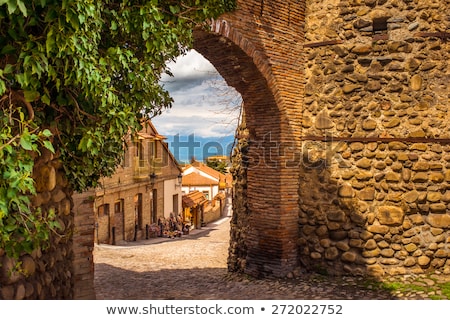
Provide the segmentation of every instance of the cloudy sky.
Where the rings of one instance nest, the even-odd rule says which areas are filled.
[[[240,104],[240,95],[232,88],[227,86],[211,63],[195,51],[191,50],[186,55],[178,57],[175,63],[170,63],[169,67],[174,77],[164,75],[161,80],[163,86],[167,89],[174,100],[173,107],[164,111],[162,115],[155,117],[152,121],[160,134],[168,136],[173,135],[187,136],[191,134],[201,137],[217,137],[233,135],[237,124],[238,111],[233,111],[233,107]]]

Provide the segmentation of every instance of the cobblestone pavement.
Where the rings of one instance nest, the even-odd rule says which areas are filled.
[[[101,245],[96,246],[94,251],[95,271],[95,285],[97,299],[118,300],[169,300],[174,299],[183,300],[318,300],[379,299],[425,299],[432,296],[441,296],[440,288],[424,290],[390,291],[380,290],[371,284],[364,283],[364,279],[351,277],[330,278],[312,274],[307,274],[295,279],[254,279],[244,275],[229,274],[226,267],[229,239],[229,216],[196,231],[177,239],[159,238],[126,243],[117,246]],[[390,280],[405,281],[412,284],[421,284],[432,288],[440,282],[450,280],[438,278],[433,279],[411,276]]]

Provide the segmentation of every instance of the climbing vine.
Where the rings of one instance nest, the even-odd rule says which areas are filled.
[[[192,46],[192,29],[207,26],[205,21],[235,8],[234,0],[185,0],[179,1],[159,0],[0,0],[0,245],[9,255],[16,256],[23,251],[29,252],[47,242],[50,230],[57,228],[55,212],[43,212],[30,204],[30,196],[36,193],[32,175],[35,158],[45,149],[58,153],[72,188],[78,192],[95,186],[100,177],[111,175],[122,160],[125,134],[140,131],[142,121],[153,117],[172,105],[172,99],[159,82],[161,74],[167,71],[165,65]]]

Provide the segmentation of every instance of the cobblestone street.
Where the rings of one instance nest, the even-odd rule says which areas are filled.
[[[362,279],[349,277],[335,278],[328,278],[318,275],[303,275],[299,278],[286,280],[266,279],[255,279],[242,275],[229,274],[226,267],[229,241],[229,216],[196,231],[177,239],[157,238],[135,242],[130,242],[115,246],[103,245],[96,246],[94,253],[95,269],[95,283],[97,299],[118,300],[130,299],[161,300],[181,299],[190,300],[207,300],[211,299],[224,300],[280,300],[303,299],[311,300],[324,299],[330,300],[343,299],[428,299],[429,292],[390,292],[374,289],[367,285],[363,286]],[[438,289],[429,291],[436,296],[440,294]],[[433,286],[435,282],[427,278],[428,286]]]
[[[314,275],[306,275],[300,279],[286,280],[258,280],[238,275],[228,275],[226,267],[228,242],[229,220],[225,219],[218,224],[213,224],[208,228],[180,239],[155,239],[119,246],[97,246],[95,250],[95,281],[97,298],[110,300],[139,299],[157,300],[186,299],[204,300],[211,299],[225,300],[238,299],[283,299],[386,299],[409,298],[406,296],[394,296],[384,291],[378,291],[357,287],[356,283],[358,279],[348,277],[333,280]],[[421,299],[425,297],[424,293],[410,293],[410,298]]]

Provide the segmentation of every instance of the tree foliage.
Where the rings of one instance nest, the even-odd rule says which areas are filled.
[[[44,148],[53,151],[57,150],[73,189],[80,191],[95,186],[100,177],[111,175],[122,159],[123,139],[126,134],[138,131],[143,120],[159,114],[162,109],[170,107],[173,100],[159,84],[160,75],[166,71],[166,64],[191,47],[193,29],[202,26],[206,20],[234,9],[234,0],[146,0],[0,0],[0,233],[0,247],[7,248],[8,254],[17,255],[20,250],[30,251],[49,236],[45,230],[52,226],[52,215],[31,207],[28,195],[36,193],[32,176],[34,155]],[[18,246],[18,237],[25,245]]]
[[[228,171],[229,164],[227,160],[219,159],[207,159],[206,164],[209,167],[217,171],[223,173],[221,174],[226,174]]]

